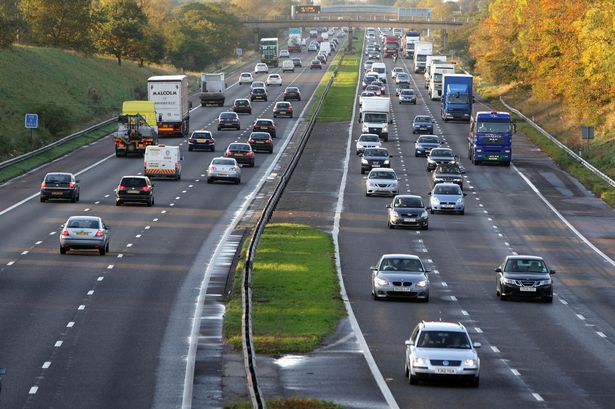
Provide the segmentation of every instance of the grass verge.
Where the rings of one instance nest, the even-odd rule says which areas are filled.
[[[272,224],[267,226],[261,238],[255,259],[252,281],[253,310],[252,314],[254,342],[257,353],[277,355],[308,352],[318,347],[326,336],[332,333],[345,313],[339,294],[339,285],[333,262],[333,245],[330,235],[319,230],[304,225],[288,224]],[[237,274],[233,293],[227,307],[224,325],[225,338],[237,350],[241,349],[241,274]],[[243,270],[243,265],[241,261],[237,268]]]
[[[268,408],[275,409],[343,409],[343,407],[334,403],[313,399],[293,398],[289,398],[291,399],[267,401]],[[225,409],[251,409],[252,407],[250,402],[242,402],[242,403],[225,406]]]
[[[355,47],[353,53],[346,53],[329,92],[326,97],[323,106],[318,115],[318,121],[323,122],[331,122],[350,121],[352,116],[357,82],[359,78],[359,67],[363,43],[363,36],[360,35],[355,42]]]
[[[315,114],[317,106],[317,101],[319,101],[322,96],[329,81],[333,74],[334,69],[340,61],[342,55],[341,51],[346,45],[346,40],[344,40],[339,48],[340,52],[336,56],[331,62],[327,70],[321,79],[317,88],[314,93],[314,102],[310,108],[308,118],[311,118]]]

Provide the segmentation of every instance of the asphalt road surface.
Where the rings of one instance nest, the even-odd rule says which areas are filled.
[[[181,403],[192,319],[209,254],[237,209],[242,205],[276,156],[258,152],[255,168],[242,168],[242,185],[206,184],[205,171],[211,159],[220,155],[229,142],[247,140],[251,123],[258,117],[272,118],[272,107],[290,83],[301,88],[304,100],[292,103],[300,113],[325,71],[309,71],[309,54],[303,53],[304,68],[283,75],[283,87],[269,87],[269,102],[253,102],[253,115],[240,115],[242,131],[214,131],[217,114],[228,109],[234,98],[248,96],[249,85],[233,85],[227,92],[226,107],[195,108],[191,114],[191,130],[203,128],[212,130],[216,139],[216,153],[188,151],[185,139],[167,139],[159,142],[180,146],[184,157],[182,181],[155,180],[156,207],[114,206],[114,190],[123,175],[142,174],[142,158],[115,158],[112,140],[107,138],[0,187],[0,317],[0,366],[7,368],[0,405],[7,408],[127,408],[176,407]],[[100,215],[111,228],[110,254],[103,257],[87,252],[60,255],[58,235],[62,224],[70,215]],[[81,200],[77,203],[40,203],[36,195],[43,175],[49,171],[80,172]],[[282,146],[297,119],[277,119],[278,138],[274,140],[276,151]],[[251,64],[230,77],[229,85],[236,81],[240,71],[252,71]],[[164,372],[160,370],[160,361],[165,361]],[[258,74],[255,79],[264,80],[265,74]]]

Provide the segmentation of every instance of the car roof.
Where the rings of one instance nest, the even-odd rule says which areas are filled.
[[[447,331],[463,332],[467,332],[465,328],[462,324],[458,323],[451,322],[431,321],[422,321],[420,324],[423,330]]]
[[[452,149],[450,148],[442,147],[438,147],[440,148],[435,148],[430,152],[439,151],[451,151],[452,153]]]
[[[523,259],[536,260],[540,260],[544,261],[544,259],[543,258],[539,256],[527,255],[510,255],[506,257],[506,260]]]
[[[376,172],[376,171],[380,172],[395,173],[395,170],[390,168],[371,168],[373,169],[369,172]]]
[[[392,253],[388,254],[383,254],[380,259],[391,258],[398,258],[407,259],[420,260],[420,257],[416,256],[416,255],[400,253]]]
[[[421,199],[423,198],[419,195],[411,195],[406,194],[402,195],[396,195],[395,198],[412,199]]]
[[[58,175],[62,175],[73,176],[73,174],[68,172],[50,172],[45,175],[47,176]]]
[[[83,220],[87,220],[100,221],[101,219],[101,217],[95,216],[89,216],[75,215],[69,217],[68,220],[72,220],[76,219]]]
[[[438,183],[433,187],[434,189],[438,186],[445,187],[459,187],[459,185],[455,183],[449,182],[440,182],[442,183]]]
[[[133,178],[148,179],[148,177],[147,176],[137,175],[125,175],[121,177],[123,178],[121,179],[126,178]]]

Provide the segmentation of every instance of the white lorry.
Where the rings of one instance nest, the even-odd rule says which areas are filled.
[[[446,56],[434,55],[428,55],[426,58],[426,64],[424,76],[425,80],[425,88],[428,88],[428,85],[430,81],[431,73],[431,67],[432,63],[437,62],[444,62],[448,61]]]
[[[158,116],[157,120],[158,132],[159,137],[169,136],[180,137],[186,137],[189,133],[189,124],[191,104],[188,99],[188,79],[186,75],[167,75],[165,76],[154,76],[148,78],[148,100],[155,102],[155,109]]]
[[[331,54],[332,49],[331,48],[331,43],[328,41],[324,41],[320,43],[320,47],[319,52],[325,52],[328,58]]]
[[[362,133],[378,134],[383,141],[388,141],[389,130],[388,125],[392,123],[390,108],[390,98],[386,97],[371,97],[363,100],[359,113],[359,117],[358,121],[362,124]]]
[[[426,57],[433,54],[433,46],[431,42],[426,42],[420,41],[415,44],[414,57],[414,73],[424,73],[426,66]]]
[[[455,74],[455,63],[432,63],[431,67],[432,73],[430,77],[430,81],[428,85],[428,92],[432,100],[440,100],[442,95],[442,81],[443,75],[448,74]]]
[[[200,96],[201,106],[212,105],[223,106],[225,101],[225,94],[226,86],[224,73],[201,73],[201,91]]]

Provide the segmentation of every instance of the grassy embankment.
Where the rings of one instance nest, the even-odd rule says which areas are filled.
[[[510,105],[518,109],[574,151],[581,152],[583,158],[612,178],[615,178],[615,137],[606,135],[600,136],[591,142],[588,150],[586,143],[581,141],[579,124],[573,124],[565,118],[560,104],[554,103],[545,103],[528,96],[528,92],[517,87],[503,86],[498,87],[481,85],[478,92],[486,98],[490,104],[502,110],[508,110],[499,101],[500,95]],[[563,169],[581,182],[584,186],[615,209],[615,189],[584,167],[527,123],[515,115],[519,131],[525,134]]]

